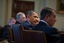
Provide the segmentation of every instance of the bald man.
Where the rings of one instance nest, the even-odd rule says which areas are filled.
[[[20,12],[18,14],[17,12],[16,19],[16,24],[20,24],[26,20],[26,17],[24,13]]]

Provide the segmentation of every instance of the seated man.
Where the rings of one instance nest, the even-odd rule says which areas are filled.
[[[53,26],[56,21],[56,11],[53,9],[46,7],[42,9],[40,15],[41,13],[41,20],[38,25],[34,27],[34,30],[44,31],[46,36],[47,42],[48,43],[60,43],[61,40],[60,37],[58,30],[55,28]]]
[[[26,15],[27,15],[27,20],[22,23],[22,24],[24,28],[25,29],[32,30],[33,27],[38,24],[40,20],[37,13],[33,11],[28,11]]]
[[[16,20],[14,18],[10,18],[8,21],[8,24],[3,27],[2,34],[2,38],[7,39],[9,38],[9,32],[8,28],[12,28],[12,25],[16,23]]]

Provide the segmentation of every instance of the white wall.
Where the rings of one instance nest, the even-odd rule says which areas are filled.
[[[12,0],[7,0],[8,2],[8,6],[7,10],[8,9],[7,14],[8,18],[7,16],[7,21],[10,17],[11,19],[12,11]]]
[[[6,8],[5,5],[6,7],[5,3],[6,5],[5,0],[0,0],[0,25],[2,26],[6,23],[4,22],[5,20],[5,13],[6,15],[5,8]]]
[[[12,5],[12,0],[0,0],[0,25],[3,26],[6,24],[7,24],[8,19],[11,17]]]

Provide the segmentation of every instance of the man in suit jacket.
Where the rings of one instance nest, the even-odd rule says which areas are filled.
[[[53,27],[52,27],[56,21],[56,11],[53,9],[46,7],[42,9],[40,15],[41,13],[41,20],[38,25],[33,28],[35,30],[44,31],[46,35],[47,43],[60,43],[61,39],[60,40],[60,36],[57,29]]]
[[[3,27],[2,32],[2,38],[7,39],[9,38],[9,32],[8,28],[12,28],[12,25],[16,23],[16,22],[15,18],[11,18],[8,20],[8,24]]]
[[[37,13],[33,11],[28,11],[26,15],[27,15],[27,20],[22,23],[22,24],[24,28],[25,29],[32,30],[33,27],[39,23],[39,18]]]

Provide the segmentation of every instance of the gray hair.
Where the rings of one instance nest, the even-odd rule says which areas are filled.
[[[16,20],[16,19],[12,17],[12,19],[11,17],[8,21],[8,25],[12,20]]]
[[[16,16],[17,21],[21,16],[22,18],[22,14],[25,14],[21,12],[18,12]]]

